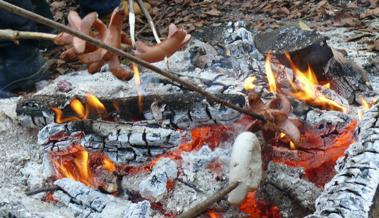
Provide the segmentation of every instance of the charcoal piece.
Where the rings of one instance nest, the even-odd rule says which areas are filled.
[[[379,205],[377,192],[379,183],[379,104],[375,106],[365,113],[357,131],[358,135],[358,139],[356,143],[352,144],[346,152],[346,155],[338,160],[335,168],[337,172],[333,179],[325,185],[325,189],[316,201],[316,211],[311,215],[306,218],[323,218],[327,217],[340,218],[366,218],[378,216],[378,205]]]

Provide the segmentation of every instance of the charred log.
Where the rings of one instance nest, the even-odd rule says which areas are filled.
[[[306,218],[319,218],[323,217],[346,218],[360,218],[375,217],[377,205],[373,206],[377,200],[376,194],[378,189],[379,179],[379,148],[378,143],[379,121],[379,105],[376,105],[364,115],[357,132],[358,134],[358,141],[350,146],[343,158],[339,160],[336,166],[337,173],[331,181],[326,184],[323,192],[316,201],[316,211],[311,215]]]
[[[183,94],[153,95],[142,96],[143,99],[141,111],[138,106],[139,96],[134,96],[122,98],[106,99],[100,99],[107,110],[107,114],[101,116],[108,120],[121,120],[125,121],[148,120],[160,119],[168,121],[173,127],[185,129],[191,127],[203,124],[209,124],[229,122],[239,118],[240,114],[233,110],[225,107],[221,105],[208,103],[203,97],[193,93],[187,93]],[[71,99],[64,95],[34,95],[36,96],[27,97],[19,101],[16,111],[22,123],[26,125],[39,126],[44,126],[54,120],[54,114],[52,110],[53,107],[63,108],[63,112],[68,115],[73,115],[73,112],[68,105]],[[235,94],[221,94],[217,96],[228,100],[233,103],[242,107],[245,105],[245,100],[243,95]],[[93,114],[88,119],[97,119],[99,115]],[[84,102],[84,97],[78,96],[77,98]]]
[[[261,33],[256,36],[254,41],[257,48],[262,54],[272,53],[279,61],[282,64],[291,69],[293,63],[302,71],[305,73],[310,65],[313,69],[319,81],[330,82],[332,88],[343,97],[348,99],[351,104],[355,99],[357,92],[362,92],[370,88],[368,80],[367,72],[353,61],[348,59],[339,51],[330,47],[327,43],[327,39],[301,22],[286,26],[273,31]]]
[[[60,151],[65,149],[73,144],[80,144],[90,151],[100,151],[105,152],[115,163],[142,162],[149,158],[163,153],[170,149],[179,145],[180,141],[181,133],[170,128],[164,128],[153,122],[118,123],[103,121],[84,120],[68,123],[70,124],[50,124],[44,127],[38,134],[38,143],[46,146],[46,150],[56,151]]]
[[[105,217],[140,218],[146,218],[150,217],[150,203],[146,201],[135,203],[117,198],[111,195],[101,193],[78,182],[65,178],[56,181],[55,183],[61,190],[54,192],[53,196],[59,202],[75,211],[76,215],[82,217]]]
[[[289,218],[303,217],[313,211],[314,211],[314,202],[321,192],[319,188],[311,182],[304,179],[304,171],[300,168],[293,168],[283,165],[271,162],[262,180],[257,192],[257,198],[265,201],[272,202],[280,208],[281,213],[284,218],[288,217]]]

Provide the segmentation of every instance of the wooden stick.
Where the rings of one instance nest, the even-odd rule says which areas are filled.
[[[51,40],[52,42],[56,36],[55,34],[43,33],[39,32],[19,31],[17,31],[9,29],[0,29],[0,40],[7,40],[12,41],[16,43],[18,43],[18,40],[31,39],[35,39],[39,40],[42,39],[47,40]]]
[[[29,191],[25,193],[26,196],[30,196],[45,192],[50,192],[59,190],[61,189],[57,186],[53,186],[51,187],[47,187],[34,190]]]
[[[180,78],[174,74],[168,71],[163,70],[149,63],[126,52],[120,49],[110,46],[99,40],[77,31],[67,26],[54,21],[39,15],[33,12],[24,9],[7,2],[3,0],[0,0],[0,8],[23,17],[24,17],[62,32],[65,32],[72,35],[84,40],[98,47],[106,49],[111,52],[128,60],[153,71],[177,83],[190,90],[197,92],[205,97],[210,101],[216,102],[242,113],[252,116],[254,118],[265,122],[266,120],[263,116],[252,112],[248,110],[235,105],[204,90],[191,82]]]
[[[142,0],[137,0],[137,2],[142,12],[146,18],[150,26],[150,28],[151,28],[155,39],[157,43],[160,43],[161,41],[159,37],[155,26],[152,18],[150,15],[150,14],[146,9]]]
[[[132,44],[132,47],[135,48],[136,41],[135,38],[135,21],[136,19],[134,9],[134,0],[129,0],[129,22],[130,32],[130,36]]]
[[[235,189],[239,184],[239,182],[232,182],[227,186],[204,201],[195,206],[187,211],[176,217],[179,218],[193,218],[200,214],[210,207],[212,205],[223,198],[229,193]]]

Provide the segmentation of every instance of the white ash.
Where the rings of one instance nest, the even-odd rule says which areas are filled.
[[[64,191],[55,191],[54,196],[58,201],[75,211],[77,217],[88,217],[99,218],[103,217],[126,218],[150,218],[150,202],[144,201],[137,203],[133,203],[125,199],[120,199],[108,194],[104,194],[94,190],[79,182],[78,182],[65,178],[55,181],[54,184],[61,188]]]
[[[41,194],[33,197],[26,196],[24,192],[31,189],[32,186],[39,187],[43,186],[45,181],[41,184],[41,179],[37,179],[38,173],[43,174],[41,177],[45,176],[45,172],[38,172],[33,167],[44,170],[43,161],[44,152],[42,147],[37,144],[37,131],[23,127],[18,124],[15,108],[19,98],[12,98],[10,99],[0,99],[0,118],[0,183],[0,217],[23,217],[27,218],[32,217],[51,217],[62,218],[73,217],[73,215],[68,209],[58,207],[53,204],[43,202],[40,200]]]
[[[178,172],[176,163],[172,160],[168,158],[161,158],[158,162],[153,168],[153,169],[149,176],[140,183],[139,188],[141,196],[152,201],[158,202],[167,195],[168,190],[167,189],[167,182],[170,180],[174,180],[177,176]]]
[[[50,137],[55,135],[59,133],[67,133],[67,130],[66,125],[62,124],[51,123],[47,125],[39,131],[37,136],[38,138],[37,143],[40,145],[45,145],[49,143],[50,143]]]
[[[379,183],[379,164],[378,159],[379,149],[379,135],[378,137],[379,129],[378,123],[379,115],[379,105],[376,105],[364,114],[364,118],[360,123],[358,130],[358,138],[357,142],[351,145],[346,152],[346,155],[338,160],[335,167],[337,174],[325,186],[324,191],[318,198],[316,202],[316,211],[307,218],[331,217],[336,218],[358,218],[377,217],[370,215],[371,210],[378,187]]]
[[[34,162],[28,162],[25,166],[25,167],[21,169],[21,173],[27,178],[26,181],[27,186],[29,190],[34,190],[45,187],[47,186],[51,177],[54,176],[54,170],[52,165],[48,154],[43,154],[42,159],[42,164]]]
[[[216,148],[216,149],[212,151],[210,147],[207,145],[203,145],[198,151],[192,152],[183,152],[182,157],[182,165],[183,171],[194,172],[202,170],[207,167],[207,165],[217,160],[227,167],[230,159],[231,148]],[[187,176],[192,175],[189,172]],[[196,178],[189,177],[189,178],[194,179]]]
[[[322,123],[326,123],[334,125],[341,124],[345,124],[351,121],[353,117],[352,117],[348,114],[342,112],[334,111],[328,111],[317,109],[313,109],[306,114],[306,122],[315,126]]]
[[[345,50],[350,58],[354,59],[360,66],[364,66],[368,64],[369,57],[373,57],[376,56],[375,52],[371,52],[367,51],[367,44],[360,42],[360,40],[348,42],[349,41],[345,40],[362,34],[362,32],[357,30],[357,31],[353,30],[353,31],[349,28],[340,27],[338,28],[333,28],[325,32],[320,32],[329,38],[327,41],[328,45],[335,48]],[[379,37],[379,32],[371,32],[372,36],[369,37],[372,39]]]

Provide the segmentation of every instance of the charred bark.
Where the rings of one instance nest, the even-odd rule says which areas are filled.
[[[290,218],[303,217],[314,210],[314,203],[317,197],[322,192],[319,188],[311,182],[304,179],[304,171],[300,168],[293,168],[272,162],[270,162],[268,169],[262,180],[257,192],[257,198],[273,203],[279,207],[282,215],[285,218]]]
[[[377,213],[377,208],[372,204],[377,204],[375,198],[378,189],[379,177],[379,105],[376,105],[364,115],[357,132],[358,136],[357,142],[351,145],[343,158],[339,160],[336,166],[337,173],[331,181],[326,184],[323,192],[316,201],[316,211],[311,215],[306,218],[323,218],[327,217],[340,218],[362,218],[375,217]]]
[[[102,116],[109,120],[115,120],[119,119],[124,121],[147,120],[154,120],[161,121],[166,120],[175,128],[179,128],[184,129],[203,124],[209,124],[230,122],[240,117],[240,113],[220,105],[207,102],[204,97],[194,93],[185,93],[183,94],[152,95],[142,96],[142,111],[138,107],[139,96],[134,96],[122,98],[106,99],[100,99],[107,110],[107,114]],[[19,101],[16,111],[22,124],[29,126],[43,126],[54,121],[54,115],[52,108],[56,107],[61,108],[66,116],[75,115],[68,105],[71,98],[64,95],[34,95],[36,96],[27,97]],[[228,100],[232,103],[242,107],[245,106],[245,99],[243,95],[235,94],[220,94],[217,96]],[[92,114],[88,119],[98,119],[98,114]],[[78,96],[77,98],[84,102],[84,97]]]

